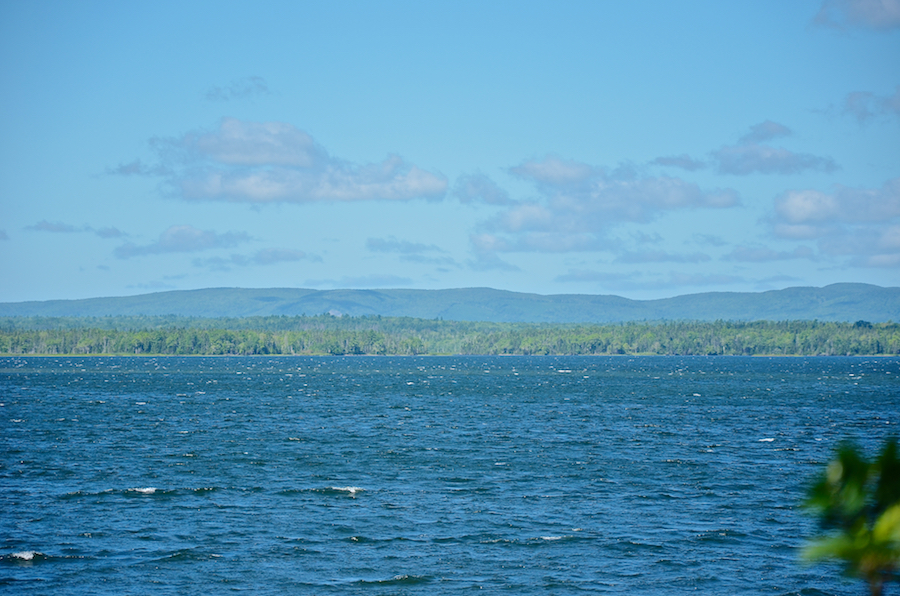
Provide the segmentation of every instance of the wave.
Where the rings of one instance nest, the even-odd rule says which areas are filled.
[[[365,580],[362,579],[350,582],[352,584],[362,586],[368,585],[387,586],[406,586],[422,584],[431,581],[431,576],[404,574],[400,574],[387,579]]]
[[[148,496],[158,497],[163,496],[192,495],[201,495],[227,489],[228,488],[215,486],[199,487],[188,487],[173,489],[165,489],[157,487],[147,486],[149,487],[132,487],[124,489],[107,489],[98,491],[78,490],[59,495],[59,499],[68,500],[87,498],[96,498],[118,496],[122,496],[134,498],[142,498]],[[241,488],[236,490],[242,491],[247,490],[253,491],[256,489],[245,489]]]
[[[31,550],[26,550],[0,555],[0,562],[15,565],[30,565],[50,560],[54,558],[47,555],[39,551]]]
[[[355,497],[358,492],[363,492],[366,490],[362,488],[354,486],[336,487],[338,486],[329,486],[322,490],[322,492],[331,493],[345,493],[351,496]]]
[[[536,546],[551,543],[562,542],[583,541],[588,539],[583,536],[567,534],[563,535],[544,535],[535,537],[523,538],[482,538],[478,540],[479,543],[484,544],[517,545],[528,546]],[[456,539],[445,539],[442,541],[456,541]]]
[[[158,489],[155,487],[147,487],[145,488],[131,488],[126,492],[135,492],[143,494],[152,494],[156,493]]]
[[[355,486],[328,486],[319,488],[292,488],[279,490],[276,494],[282,496],[289,496],[302,495],[310,493],[337,495],[347,495],[354,497],[361,492],[365,492],[366,489]]]

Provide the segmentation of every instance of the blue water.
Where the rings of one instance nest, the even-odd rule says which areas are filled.
[[[865,587],[840,577],[834,565],[803,566],[796,551],[815,526],[798,507],[809,481],[841,439],[853,439],[872,452],[900,423],[900,359],[687,357],[412,357],[98,358],[0,358],[0,593],[7,594],[429,594],[687,594],[861,594]]]

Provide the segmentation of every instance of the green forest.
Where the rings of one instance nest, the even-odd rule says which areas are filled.
[[[168,316],[90,317],[0,317],[0,354],[17,355],[292,355],[616,355],[900,355],[900,325],[894,323],[793,321],[717,322],[637,322],[599,325],[466,322],[375,316],[354,317],[316,316],[278,316],[214,319]]]

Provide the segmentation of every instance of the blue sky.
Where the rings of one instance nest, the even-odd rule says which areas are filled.
[[[408,288],[488,287],[544,294],[614,294],[643,299],[709,291],[754,291],[845,282],[900,286],[900,0],[713,2],[154,2],[37,2],[0,3],[0,301],[65,299],[211,287]]]

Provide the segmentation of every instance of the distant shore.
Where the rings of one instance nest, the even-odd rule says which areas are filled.
[[[691,321],[653,323],[643,322],[600,325],[461,322],[393,317],[337,317],[322,315],[315,317],[257,317],[245,319],[211,319],[158,317],[54,318],[41,317],[0,319],[0,354],[8,356],[25,355],[126,355],[130,356],[303,355],[545,355],[714,356],[900,356],[900,323],[847,323],[808,321],[705,322]]]

